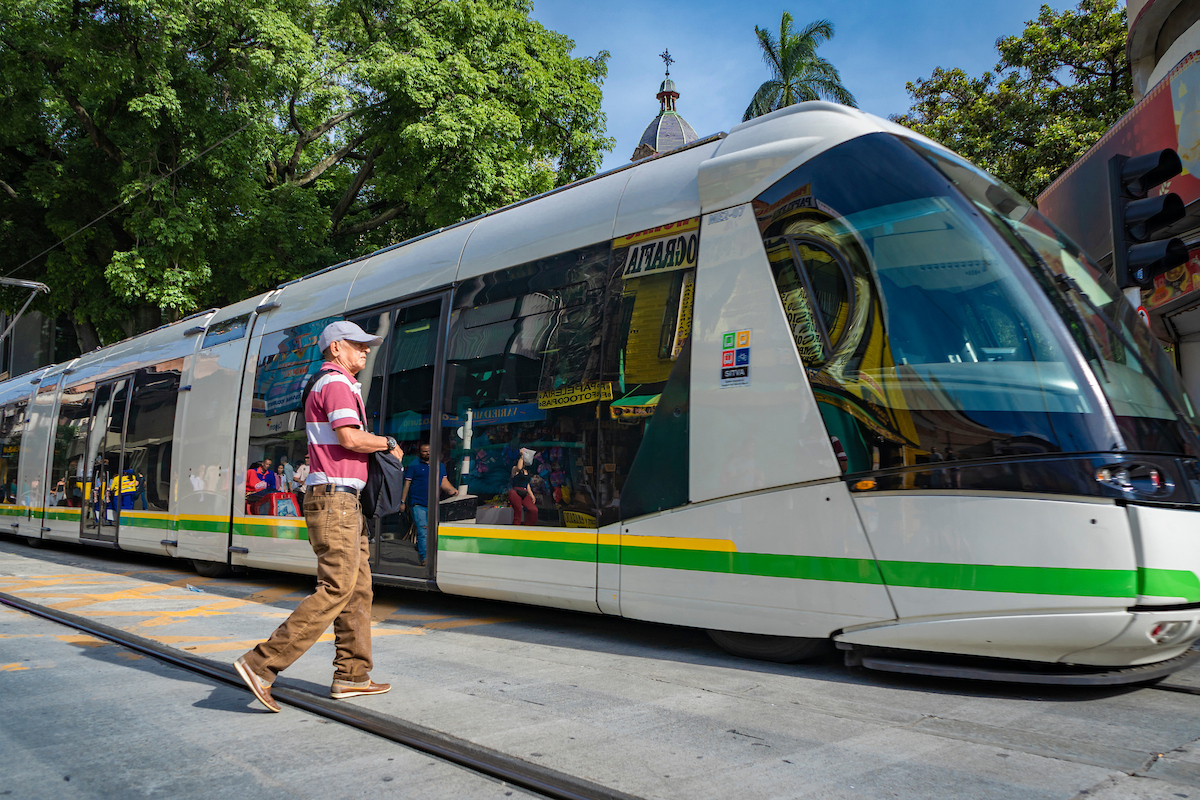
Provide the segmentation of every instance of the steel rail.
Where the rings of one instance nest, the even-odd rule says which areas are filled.
[[[1197,687],[1157,683],[1148,685],[1142,688],[1152,689],[1162,691],[1187,694],[1196,695],[1200,695],[1200,686]]]
[[[306,692],[281,686],[276,682],[271,695],[280,702],[428,754],[472,771],[555,800],[641,800],[635,796],[455,737],[409,721],[391,717]],[[232,666],[181,653],[175,649],[129,632],[0,592],[0,604],[64,625],[194,673],[249,691]]]

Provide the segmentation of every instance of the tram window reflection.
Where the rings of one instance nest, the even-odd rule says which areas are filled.
[[[805,164],[755,201],[755,210],[789,325],[839,462],[850,473],[970,458],[1107,449],[1112,439],[1088,380],[1077,365],[1066,329],[1049,312],[1043,293],[1013,249],[929,164],[896,138],[880,134],[846,143]]]
[[[698,217],[614,240],[607,290],[607,315],[602,383],[612,386],[613,398],[600,413],[600,515],[602,524],[687,503],[687,467],[689,449],[686,414],[690,350],[687,345],[691,329],[699,235]],[[677,391],[671,398],[672,381]]]
[[[307,438],[301,397],[311,375],[319,371],[323,360],[318,348],[318,338],[324,327],[341,317],[328,317],[264,335],[261,342],[256,370],[248,446],[248,462],[244,485],[244,513],[248,515],[294,518],[303,516],[302,492],[295,480],[296,470],[307,462]]]
[[[440,503],[440,519],[485,524],[519,524],[564,527],[596,527],[599,510],[596,469],[596,417],[612,398],[612,385],[599,381],[604,288],[610,248],[606,243],[515,267],[468,283],[458,290],[447,347],[449,411],[442,416],[444,450],[440,457],[459,496]]]
[[[128,510],[169,511],[174,426],[183,358],[139,371],[126,425],[121,479],[127,484],[121,495],[122,506]]]
[[[59,412],[54,441],[51,468],[51,484],[56,494],[55,506],[80,508],[87,492],[84,479],[86,454],[86,444],[95,388],[93,383],[69,386],[63,390],[59,402]]]
[[[22,399],[0,407],[0,504],[9,505],[18,504],[17,487],[19,454],[26,421],[26,413],[27,399]]]

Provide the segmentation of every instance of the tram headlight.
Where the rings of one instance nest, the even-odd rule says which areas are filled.
[[[1159,645],[1167,645],[1175,643],[1184,637],[1190,628],[1190,623],[1186,621],[1157,622],[1148,634],[1151,641]]]
[[[1119,464],[1102,467],[1096,470],[1095,477],[1098,482],[1125,493],[1137,494],[1147,496],[1158,496],[1171,493],[1174,487],[1169,477],[1161,470],[1153,465],[1132,463],[1133,464]]]

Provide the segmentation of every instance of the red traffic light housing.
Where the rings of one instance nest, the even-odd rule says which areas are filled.
[[[1109,162],[1109,179],[1113,250],[1113,276],[1121,289],[1136,286],[1146,287],[1151,286],[1155,277],[1188,261],[1187,247],[1177,238],[1155,239],[1154,234],[1185,217],[1184,203],[1175,193],[1166,193],[1151,197],[1147,196],[1150,190],[1182,172],[1182,164],[1175,149],[1164,150],[1133,157],[1122,155],[1113,156]]]

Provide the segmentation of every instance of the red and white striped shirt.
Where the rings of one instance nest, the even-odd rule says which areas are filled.
[[[361,397],[361,386],[348,371],[336,364],[325,362],[321,368],[334,371],[320,376],[309,395],[304,408],[310,465],[310,471],[304,485],[311,486],[327,483],[352,487],[360,491],[365,487],[368,474],[368,454],[349,451],[340,445],[335,429],[349,425],[361,428],[365,413]]]

